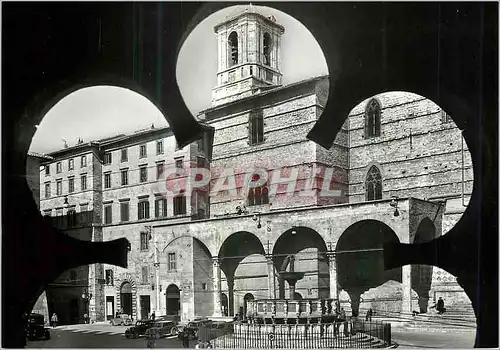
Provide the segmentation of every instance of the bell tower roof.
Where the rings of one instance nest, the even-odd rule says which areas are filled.
[[[281,64],[281,36],[285,33],[285,28],[279,24],[274,16],[266,15],[263,10],[250,4],[229,14],[224,21],[213,27],[217,38],[218,52],[218,60],[217,83],[212,92],[212,107],[253,95],[261,91],[280,86],[282,81]]]

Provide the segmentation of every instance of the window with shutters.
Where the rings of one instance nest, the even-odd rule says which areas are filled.
[[[186,214],[186,198],[183,193],[182,195],[179,195],[173,198],[173,214],[176,215],[182,215]]]
[[[156,151],[157,155],[163,154],[164,153],[163,146],[163,140],[159,140],[158,142],[157,140],[156,147]]]
[[[129,201],[124,201],[120,202],[120,218],[121,222],[128,222],[129,220],[129,211],[130,213],[129,206]]]
[[[147,150],[146,145],[140,145],[140,158],[145,158],[147,155]]]
[[[86,155],[82,155],[84,156],[81,156],[81,167],[86,167],[87,165],[87,159]]]
[[[157,163],[156,167],[157,173],[157,179],[158,179],[162,176],[164,169],[164,162],[160,162],[162,163]]]
[[[105,277],[106,285],[112,285],[114,284],[113,277],[113,270],[111,269],[107,269],[105,272]]]
[[[138,219],[140,220],[145,219],[149,219],[150,216],[149,211],[149,201],[145,200],[147,199],[143,199],[139,201],[138,206]]]
[[[56,193],[58,196],[62,195],[62,180],[57,180],[56,185]]]
[[[366,107],[365,114],[365,137],[368,138],[380,136],[381,122],[381,107],[379,102],[375,99],[371,99],[368,103]]]
[[[107,188],[111,188],[111,173],[109,172],[110,173],[105,173],[104,176],[104,187]]]
[[[145,284],[149,283],[149,270],[148,266],[142,266],[142,284]]]
[[[45,176],[49,176],[50,174],[50,165],[45,165],[44,170],[45,168]]]
[[[163,198],[156,198],[155,201],[155,218],[166,217],[167,217],[167,199]]]
[[[110,204],[108,204],[104,206],[104,223],[107,224],[111,224],[112,222],[112,205]]]
[[[108,165],[112,163],[112,154],[108,152],[104,154],[104,165]]]
[[[122,169],[121,172],[121,185],[123,186],[128,185],[128,169]]]
[[[174,253],[168,253],[168,270],[171,271],[176,271],[176,254]]]
[[[121,150],[121,162],[127,162],[128,160],[128,149],[126,148]]]
[[[249,145],[261,144],[264,140],[264,121],[262,109],[257,111],[250,112],[249,123]]]
[[[371,166],[368,172],[365,185],[366,191],[366,200],[368,201],[382,199],[382,179],[380,171],[376,166]]]
[[[74,177],[69,177],[68,180],[68,191],[69,193],[73,193],[74,191]]]
[[[74,159],[72,158],[68,160],[68,169],[70,170],[74,170]]]
[[[87,189],[87,176],[86,174],[82,174],[81,177],[81,189],[82,191]]]
[[[51,194],[51,185],[50,183],[46,183],[45,186],[45,198],[50,198]]]
[[[175,167],[178,169],[182,169],[183,167],[183,158],[176,158],[175,161]]]
[[[140,235],[140,250],[142,251],[149,250],[149,233],[147,232],[141,232]]]
[[[141,166],[140,169],[140,182],[147,182],[147,166]]]

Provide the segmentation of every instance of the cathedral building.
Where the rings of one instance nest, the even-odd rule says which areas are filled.
[[[281,56],[281,40],[286,30],[274,17],[261,14],[251,8],[215,26],[218,69],[211,107],[200,113],[199,119],[215,128],[211,160],[206,156],[207,148],[203,139],[179,150],[170,128],[152,128],[53,152],[41,168],[41,213],[53,216],[93,212],[86,228],[77,231],[88,239],[106,241],[124,237],[132,243],[127,269],[97,263],[82,272],[87,280],[83,286],[93,294],[88,306],[92,319],[103,321],[122,311],[137,319],[148,317],[153,310],[157,315],[179,315],[183,321],[202,316],[219,317],[246,314],[246,300],[273,298],[338,298],[345,309],[355,315],[370,307],[380,314],[425,312],[440,295],[451,305],[471,308],[468,298],[452,276],[437,268],[429,266],[408,266],[384,271],[382,245],[388,242],[415,243],[426,242],[446,233],[458,221],[465,209],[472,191],[473,175],[471,158],[461,132],[450,117],[429,99],[408,92],[387,92],[369,98],[353,108],[330,149],[325,149],[305,137],[319,118],[328,100],[329,76],[322,76],[287,85],[282,84],[281,61],[294,58]],[[305,273],[292,296],[278,272],[291,269]],[[206,182],[198,187],[200,168],[205,170]],[[65,309],[61,302],[53,308]]]

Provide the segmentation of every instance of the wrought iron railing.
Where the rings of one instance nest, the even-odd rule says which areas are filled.
[[[291,348],[297,349],[324,348],[369,348],[386,347],[391,345],[391,324],[377,321],[364,321],[356,319],[342,322],[315,324],[251,324],[240,322],[236,322],[227,327],[215,327],[205,326],[199,329],[199,340],[205,343],[210,343],[213,348]]]

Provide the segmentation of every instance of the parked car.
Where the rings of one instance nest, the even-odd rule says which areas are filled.
[[[135,326],[128,328],[125,332],[125,337],[129,339],[134,339],[144,335],[145,335],[146,330],[153,326],[155,321],[148,319],[144,320],[140,320],[136,322]]]
[[[145,336],[147,337],[154,334],[156,331],[159,337],[164,337],[168,335],[177,335],[178,332],[176,323],[172,321],[165,320],[161,320],[159,321],[155,321],[153,325],[145,331]]]
[[[110,323],[114,326],[122,325],[124,326],[128,326],[133,325],[133,321],[132,320],[128,314],[120,314],[116,317],[112,319],[111,319]]]
[[[27,322],[25,328],[25,332],[26,336],[29,340],[33,340],[41,338],[48,340],[50,339],[50,333],[49,328],[45,327],[45,322],[43,314],[30,313],[27,318]]]
[[[198,332],[200,327],[203,326],[209,326],[214,322],[208,319],[195,319],[194,321],[188,322],[188,323],[184,325],[180,324],[181,325],[177,326],[177,330],[179,333],[184,331],[188,331],[187,332],[190,338],[194,339],[198,339]]]

